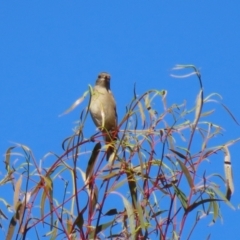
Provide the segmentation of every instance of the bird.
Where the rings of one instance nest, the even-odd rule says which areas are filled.
[[[114,144],[117,139],[117,118],[116,103],[113,95],[110,89],[110,82],[111,76],[106,72],[101,72],[98,76],[94,87],[92,92],[90,104],[89,108],[92,119],[97,128],[104,134],[104,137],[107,148],[106,153],[107,161],[110,157],[114,152]]]

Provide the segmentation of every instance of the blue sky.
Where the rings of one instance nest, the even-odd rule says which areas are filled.
[[[125,107],[132,99],[134,82],[139,95],[149,89],[166,89],[168,93],[168,104],[179,103],[186,99],[189,107],[193,106],[199,87],[195,78],[179,80],[170,77],[171,69],[177,64],[193,64],[201,70],[205,93],[207,95],[213,92],[219,93],[223,98],[223,103],[227,105],[240,122],[239,103],[239,95],[240,83],[238,74],[240,50],[239,46],[240,34],[240,17],[239,13],[240,3],[228,3],[220,1],[96,1],[0,1],[0,87],[1,91],[0,100],[1,117],[0,122],[0,152],[3,161],[5,150],[15,142],[25,144],[31,148],[36,158],[41,159],[47,152],[52,151],[62,155],[61,145],[62,141],[71,134],[81,110],[86,102],[69,114],[59,117],[87,88],[89,84],[94,85],[98,72],[107,71],[112,75],[111,87],[116,99],[119,119],[123,118],[125,111]],[[205,237],[211,232],[213,239],[235,239],[239,231],[239,210],[233,211],[222,204],[223,224],[218,221],[214,226],[202,228],[206,231]],[[226,128],[222,141],[239,137],[240,129],[219,105],[212,120]],[[235,192],[232,198],[233,205],[237,207],[240,201],[239,182],[238,170],[240,166],[238,150],[239,144],[230,148],[232,155],[232,160],[235,183]],[[86,133],[90,135],[95,132],[95,128],[89,117],[86,127]],[[218,171],[223,173],[222,158],[215,161]],[[4,175],[5,171],[1,162],[0,173]],[[199,229],[195,232],[202,236],[203,230]]]

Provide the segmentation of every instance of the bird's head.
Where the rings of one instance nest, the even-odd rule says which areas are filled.
[[[104,87],[108,90],[110,89],[110,74],[106,73],[107,72],[103,72],[99,74],[97,79],[96,81],[96,85]]]

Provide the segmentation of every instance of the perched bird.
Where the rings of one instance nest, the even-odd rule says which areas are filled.
[[[116,135],[117,127],[117,118],[116,105],[115,100],[110,89],[110,76],[107,72],[103,72],[99,74],[95,84],[91,98],[90,107],[90,113],[94,123],[103,134],[104,132],[104,136],[107,147],[107,161],[110,157],[114,152],[114,143],[117,138],[117,133]]]

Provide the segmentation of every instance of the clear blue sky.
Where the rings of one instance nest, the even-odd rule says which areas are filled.
[[[66,116],[59,117],[87,88],[89,84],[94,85],[98,72],[107,71],[112,75],[111,86],[116,98],[119,118],[123,117],[126,106],[132,98],[134,82],[136,83],[138,95],[149,89],[168,89],[168,103],[180,103],[186,98],[190,108],[193,104],[199,89],[195,79],[177,80],[170,77],[171,69],[176,64],[193,64],[201,69],[204,86],[205,94],[216,92],[222,95],[223,101],[240,121],[239,103],[240,27],[240,3],[235,2],[215,1],[97,1],[22,1],[0,1],[0,110],[1,114],[0,123],[0,152],[3,161],[5,150],[15,142],[27,145],[32,149],[36,158],[40,160],[48,151],[53,151],[61,155],[61,141],[71,134],[74,123],[78,118],[83,105]],[[206,227],[196,229],[196,240],[212,233],[212,239],[240,239],[239,229],[240,223],[239,210],[233,211],[222,204],[223,224],[218,221],[213,227],[207,227],[210,217],[206,223]],[[223,109],[218,106],[215,121],[226,129],[223,139],[233,139],[240,136],[240,129]],[[232,161],[235,180],[235,192],[232,198],[232,202],[235,207],[240,203],[240,194],[239,187],[240,177],[237,171],[240,167],[239,158],[239,144],[230,148],[232,155]],[[223,161],[222,157],[214,162],[219,172],[223,173]],[[89,117],[86,133],[93,134],[95,129]],[[0,173],[5,174],[4,164],[0,162]],[[0,198],[5,197],[4,193],[0,191]],[[0,237],[4,233],[0,229]]]

